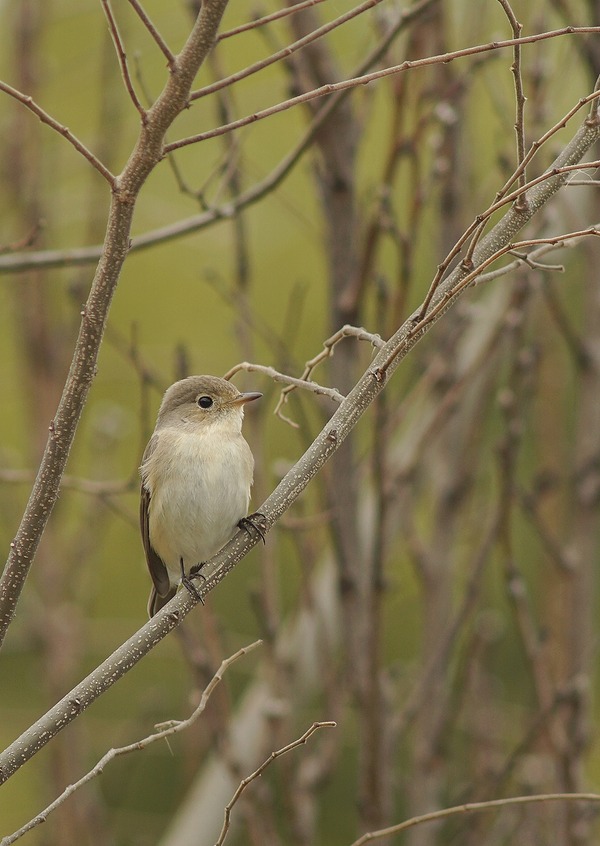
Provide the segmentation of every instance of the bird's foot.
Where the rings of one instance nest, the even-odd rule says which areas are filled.
[[[206,581],[205,577],[200,571],[204,565],[204,561],[190,568],[189,574],[186,573],[182,556],[180,559],[181,577],[181,584],[187,589],[189,593],[204,605],[204,601],[202,596],[198,591],[192,581],[195,578],[200,578],[204,581]]]
[[[238,527],[245,530],[253,538],[253,532],[259,535],[264,545],[265,543],[265,537],[267,530],[267,523],[265,515],[259,512],[257,512],[242,518],[238,523]]]

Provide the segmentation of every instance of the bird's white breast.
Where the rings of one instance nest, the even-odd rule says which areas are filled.
[[[157,433],[155,447],[142,467],[143,480],[150,493],[149,518],[149,533],[152,546],[165,563],[174,582],[179,578],[181,556],[186,569],[207,560],[219,550],[233,534],[240,519],[247,514],[253,473],[253,457],[248,445],[239,431],[223,431],[217,427],[212,426],[199,430],[164,429]]]

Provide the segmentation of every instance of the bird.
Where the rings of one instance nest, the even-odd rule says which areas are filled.
[[[242,433],[244,406],[262,396],[260,392],[241,392],[230,382],[216,376],[198,375],[177,381],[167,389],[161,403],[154,431],[144,452],[141,465],[140,527],[147,564],[153,584],[148,603],[148,613],[151,618],[175,595],[180,583],[197,595],[189,576],[199,572],[203,564],[220,550],[232,536],[240,523],[245,524],[254,472],[254,457]]]

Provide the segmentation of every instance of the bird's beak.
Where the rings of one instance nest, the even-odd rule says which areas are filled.
[[[244,392],[237,398],[230,403],[233,405],[243,405],[247,403],[258,399],[262,397],[262,393],[258,392]]]

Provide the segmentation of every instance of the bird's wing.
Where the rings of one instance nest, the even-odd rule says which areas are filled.
[[[140,525],[143,544],[148,568],[157,594],[161,597],[168,595],[171,587],[167,569],[163,561],[152,546],[149,534],[149,512],[151,500],[150,492],[142,480],[140,500]],[[151,439],[144,454],[142,463],[146,461],[154,448],[154,439]]]

